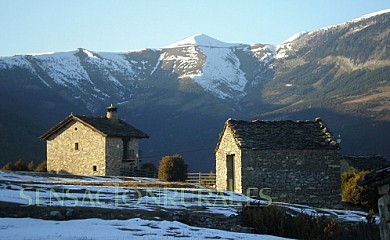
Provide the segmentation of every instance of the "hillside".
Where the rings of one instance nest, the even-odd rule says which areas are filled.
[[[209,171],[214,168],[214,148],[225,121],[229,117],[247,120],[256,119],[313,119],[320,115],[335,135],[341,135],[343,152],[351,154],[381,154],[390,159],[390,99],[390,39],[390,11],[384,11],[325,28],[312,32],[297,34],[280,45],[227,43],[199,34],[158,49],[145,49],[123,53],[96,52],[81,48],[68,52],[13,56],[0,58],[0,88],[6,90],[0,93],[0,120],[1,148],[7,150],[0,153],[1,163],[18,159],[40,162],[45,158],[45,145],[38,140],[38,136],[71,113],[82,114],[104,115],[106,106],[113,103],[118,105],[120,117],[146,132],[151,138],[142,142],[144,161],[157,162],[165,154],[182,153],[192,170]]]

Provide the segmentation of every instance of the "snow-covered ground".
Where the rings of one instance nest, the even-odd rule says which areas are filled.
[[[110,177],[112,178],[83,176],[79,178],[55,177],[46,177],[7,172],[0,171],[0,201],[17,203],[23,205],[57,206],[72,207],[92,207],[116,209],[139,209],[149,211],[164,209],[166,210],[175,209],[182,210],[193,207],[202,207],[204,211],[227,215],[228,216],[237,214],[238,208],[250,200],[243,195],[229,192],[221,192],[213,191],[203,188],[164,188],[126,187],[126,183],[145,181],[153,182],[159,180],[144,178],[124,178]]]
[[[69,239],[76,240],[78,239],[83,240],[104,240],[108,239],[112,240],[123,239],[157,239],[155,240],[167,239],[249,239],[274,240],[287,238],[283,238],[267,235],[261,235],[231,232],[219,230],[195,227],[174,221],[145,220],[137,218],[126,220],[112,220],[92,219],[61,221],[57,221],[26,218],[0,218],[0,239],[20,239],[37,240],[46,239],[65,240]]]
[[[45,175],[30,173],[0,171],[0,202],[16,203],[22,205],[77,207],[96,207],[94,208],[141,210],[149,212],[158,211],[179,211],[195,209],[206,214],[221,214],[227,216],[236,215],[244,204],[253,204],[254,200],[242,194],[205,189],[200,187],[192,188],[159,188],[131,187],[127,187],[126,183],[137,182],[158,182],[158,179],[141,178],[98,177],[84,176],[65,176]],[[148,239],[183,237],[194,238],[214,238],[223,239],[227,238],[240,239],[277,239],[270,236],[264,236],[226,232],[218,230],[196,228],[177,222],[163,221],[159,219],[153,220],[131,219],[122,221],[116,220],[87,219],[83,220],[54,221],[25,218],[0,218],[0,238],[6,239],[122,239],[133,236],[142,237]],[[365,217],[367,213],[359,211],[352,211],[325,209],[320,209],[302,205],[272,202],[272,204],[288,208],[292,214],[297,213],[305,213],[319,216],[323,215],[330,216],[347,221],[366,221]],[[271,202],[263,201],[262,204],[271,204]]]

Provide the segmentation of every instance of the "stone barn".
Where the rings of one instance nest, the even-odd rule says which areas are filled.
[[[386,240],[390,239],[390,165],[380,168],[376,169],[365,175],[364,179],[361,180],[357,183],[360,185],[371,185],[377,188],[380,196],[378,200],[378,207],[380,219],[380,223],[379,225],[380,231],[380,235],[382,240]]]
[[[340,202],[341,198],[340,173],[340,162],[341,158],[339,145],[321,119],[317,118],[313,121],[264,121],[256,120],[251,122],[238,120],[228,119],[225,124],[216,147],[216,186],[218,190],[227,190],[247,194],[249,189],[258,188],[256,189],[269,188],[267,194],[275,201],[280,201],[294,203],[309,204],[315,206],[329,206]]]
[[[108,175],[121,175],[128,170],[139,168],[140,160],[139,139],[148,138],[148,135],[122,120],[118,118],[117,108],[112,105],[107,108],[107,113],[104,117],[71,115],[56,125],[39,138],[47,141],[47,168],[48,172],[64,173],[105,176]]]

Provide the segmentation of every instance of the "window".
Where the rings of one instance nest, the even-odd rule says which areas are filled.
[[[79,143],[77,141],[74,146],[75,151],[76,150],[79,150]]]
[[[93,165],[93,171],[96,172],[97,170],[97,166],[95,165]]]
[[[130,149],[131,147],[131,145],[129,146],[130,139],[123,139],[123,152],[122,157],[123,155],[122,161],[127,162],[134,162],[138,160],[139,160],[139,151],[136,149]]]
[[[128,141],[129,140],[125,139],[123,141],[123,161],[129,160],[128,159]]]
[[[128,159],[134,160],[138,157],[136,155],[135,150],[128,150],[128,154],[127,155]]]

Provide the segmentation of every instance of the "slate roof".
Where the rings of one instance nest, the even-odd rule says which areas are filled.
[[[371,170],[379,168],[384,167],[390,164],[390,162],[386,160],[383,156],[379,155],[344,155],[342,156],[343,160],[347,161],[348,165],[349,165],[356,169],[360,171],[363,170]]]
[[[257,120],[249,122],[240,120],[228,119],[225,124],[224,132],[229,127],[233,132],[236,143],[240,148],[265,150],[274,149],[299,149],[303,150],[308,149],[339,149],[339,146],[333,138],[329,130],[320,118],[316,118],[316,121],[293,121],[289,120],[277,121],[265,121]],[[223,133],[221,135],[216,149],[218,149]]]
[[[358,185],[371,185],[375,186],[382,185],[390,183],[390,165],[387,165],[387,166],[373,170],[373,171],[365,175],[364,179],[362,179],[358,181]]]
[[[75,115],[71,114],[70,116],[56,125],[40,137],[41,139],[46,140],[50,138],[54,134],[64,127],[69,123],[73,121],[78,121],[103,135],[107,137],[117,137],[140,138],[148,138],[149,136],[140,130],[132,126],[124,121],[120,119],[116,122],[104,117],[87,116],[83,116]]]

